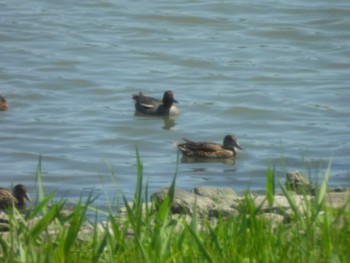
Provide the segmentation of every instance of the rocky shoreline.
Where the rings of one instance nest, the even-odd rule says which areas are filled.
[[[189,191],[184,190],[180,188],[175,188],[171,211],[171,217],[179,222],[184,219],[189,223],[195,213],[199,224],[204,220],[209,221],[215,225],[218,221],[220,217],[232,217],[239,216],[241,207],[245,205],[247,198],[253,201],[255,208],[259,207],[257,216],[264,217],[274,225],[288,223],[294,212],[286,195],[279,193],[275,194],[273,203],[269,204],[266,194],[254,193],[248,192],[244,194],[239,194],[233,189],[226,187],[216,187],[198,186]],[[298,211],[302,212],[307,210],[306,206],[314,199],[317,192],[317,186],[313,185],[305,176],[298,171],[291,171],[286,174],[285,186],[288,191],[288,195],[291,196]],[[341,208],[350,204],[350,189],[345,188],[343,189],[330,189],[325,193],[324,200],[326,206],[333,208]],[[156,209],[168,196],[169,192],[169,188],[163,188],[151,195],[152,202],[146,205],[150,206],[155,205]],[[118,217],[122,219],[127,219],[127,210],[123,207],[119,213]],[[101,223],[104,227],[106,223]],[[132,237],[132,230],[130,234]]]
[[[192,216],[195,208],[199,217],[208,219],[231,216],[238,216],[240,212],[240,208],[242,204],[246,199],[246,195],[240,195],[231,188],[223,188],[205,187],[202,186],[193,188],[191,191],[187,191],[177,188],[175,191],[172,207],[172,214],[184,214]],[[276,219],[277,222],[287,222],[293,212],[288,199],[284,194],[275,194],[273,204],[270,205],[265,194],[248,193],[249,196],[254,203],[254,206],[260,208],[260,215]],[[338,208],[345,206],[350,197],[350,189],[344,189],[340,191],[338,190],[327,192],[325,195],[325,201],[327,207]],[[312,195],[303,195],[292,192],[290,193],[297,207],[300,211],[304,209],[306,200],[310,201],[315,197]],[[152,197],[158,203],[162,203],[168,194],[168,188],[165,188],[153,194]]]
[[[271,221],[273,225],[284,223],[288,223],[294,212],[286,195],[282,194],[274,194],[273,203],[269,204],[266,194],[251,193],[239,194],[231,188],[223,187],[216,187],[198,186],[189,191],[178,188],[175,189],[171,211],[173,219],[185,218],[189,223],[195,213],[199,221],[206,220],[214,224],[218,221],[219,217],[234,217],[240,215],[240,209],[247,199],[252,200],[254,206],[259,208],[257,216],[266,218]],[[285,187],[290,190],[289,194],[293,199],[296,206],[299,211],[306,211],[306,204],[313,199],[317,188],[311,185],[309,181],[298,171],[287,173]],[[339,208],[349,205],[350,195],[350,189],[334,189],[328,191],[325,195],[324,199],[326,207]],[[164,188],[152,194],[151,199],[153,201],[147,204],[150,208],[153,204],[155,209],[160,204],[168,197],[169,188]],[[83,239],[87,239],[94,229],[94,225],[86,225],[81,230],[79,236]],[[6,214],[0,215],[0,231],[9,231],[8,219]],[[127,219],[127,209],[122,207],[117,215],[119,222],[125,222]],[[106,229],[108,222],[102,222],[97,226],[101,229]],[[28,225],[34,225],[37,219],[33,219]],[[133,235],[132,230],[129,235]]]

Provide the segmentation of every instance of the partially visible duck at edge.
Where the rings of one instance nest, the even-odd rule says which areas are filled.
[[[225,136],[223,141],[223,145],[218,144],[214,143],[202,142],[195,142],[184,138],[185,143],[179,144],[178,147],[184,156],[197,158],[216,159],[226,159],[234,157],[238,154],[239,149],[243,150],[239,145],[237,139],[234,135],[230,134]]]
[[[13,207],[13,204],[17,209],[22,210],[25,208],[25,202],[27,201],[31,201],[27,193],[27,187],[21,184],[17,184],[13,189],[12,191],[4,188],[0,188],[0,210],[6,210]]]
[[[8,104],[6,100],[3,96],[0,95],[0,110],[3,111],[7,111],[8,109]]]
[[[132,98],[135,102],[135,108],[136,112],[148,115],[161,116],[166,116],[179,114],[179,112],[178,108],[174,105],[173,104],[178,102],[179,101],[175,100],[173,91],[169,90],[164,92],[163,99],[161,100],[146,96],[141,92],[137,94],[132,95]]]

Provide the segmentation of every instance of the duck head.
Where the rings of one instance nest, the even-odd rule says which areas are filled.
[[[13,196],[18,200],[18,204],[21,205],[23,205],[25,201],[25,200],[30,201],[32,201],[27,193],[27,187],[21,184],[17,184],[14,188],[13,191]]]
[[[163,97],[163,105],[166,106],[171,107],[173,103],[178,103],[178,101],[174,99],[174,95],[173,91],[169,90],[167,91],[165,91]]]
[[[239,144],[237,139],[235,135],[231,134],[225,136],[223,142],[223,147],[227,149],[232,150],[236,152],[239,150],[237,149],[243,150],[243,149]]]

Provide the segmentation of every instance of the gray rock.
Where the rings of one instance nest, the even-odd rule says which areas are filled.
[[[346,205],[350,205],[349,203],[350,199],[350,191],[349,189],[344,191],[338,192],[329,192],[325,194],[325,202],[327,206],[335,208],[340,208],[345,206]]]
[[[289,221],[289,220],[292,216],[294,214],[294,210],[292,209],[290,204],[287,198],[283,195],[275,195],[273,204],[271,206],[268,202],[266,196],[262,195],[257,195],[259,196],[254,197],[255,206],[260,208],[262,213],[272,213],[274,214],[283,216],[285,222]],[[290,192],[290,195],[292,199],[293,199],[296,206],[297,210],[303,213],[307,210],[305,206],[306,206],[306,202],[309,202],[313,197],[309,195],[298,195],[295,193]]]
[[[196,194],[181,189],[176,187],[175,191],[174,198],[172,206],[172,213],[179,214],[185,214],[192,215],[194,211],[193,212],[193,208],[196,207],[198,213],[202,216],[207,215],[210,208],[215,205],[213,201],[209,197],[194,195]],[[152,199],[157,201],[155,203],[160,203],[164,201],[168,194],[168,188],[164,188],[158,192],[157,192],[152,195]]]
[[[314,195],[315,193],[316,187],[300,172],[296,170],[295,171],[291,171],[287,172],[286,177],[285,185],[288,190],[296,192],[298,194],[310,194]]]
[[[272,223],[272,226],[275,227],[280,224],[284,223],[285,219],[285,217],[279,214],[273,213],[265,213],[258,215],[259,218],[263,218],[267,220]]]
[[[210,198],[212,200],[214,205],[210,206],[208,210],[208,217],[228,216],[237,216],[239,211],[235,208],[238,206],[239,198],[237,194],[233,189],[224,187],[218,188],[214,187],[200,186],[201,187],[196,187],[191,191],[198,196]]]
[[[221,203],[225,201],[232,202],[236,201],[238,197],[237,193],[233,190],[234,189],[224,187],[218,188],[214,187],[200,186],[201,187],[196,187],[192,190],[196,195],[208,197],[212,200],[217,203]]]
[[[227,217],[234,216],[238,216],[239,214],[239,212],[235,207],[227,205],[228,204],[216,204],[216,205],[210,208],[208,212],[208,217],[211,218],[217,218],[220,216]]]

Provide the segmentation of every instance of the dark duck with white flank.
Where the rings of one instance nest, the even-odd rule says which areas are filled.
[[[179,103],[175,100],[173,91],[169,90],[164,92],[163,99],[161,100],[146,96],[141,92],[137,94],[132,95],[132,97],[135,102],[135,108],[136,112],[148,115],[159,116],[164,116],[175,115],[179,113],[179,111],[175,105],[172,104],[177,103]]]

